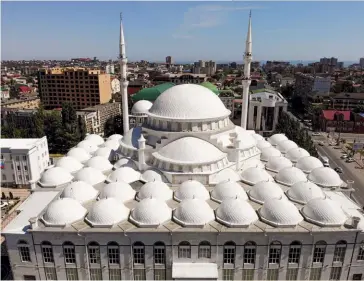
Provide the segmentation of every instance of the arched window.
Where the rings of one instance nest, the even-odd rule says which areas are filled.
[[[315,245],[313,256],[313,263],[323,263],[324,261],[325,254],[326,250],[326,246],[327,246],[326,242],[322,241],[318,241]]]
[[[301,242],[297,241],[293,241],[290,245],[288,261],[288,263],[293,263],[298,264],[300,259],[301,250],[302,244],[301,246]]]
[[[235,259],[236,245],[234,242],[230,241],[224,244],[223,259],[223,263],[226,264],[235,264]]]
[[[41,249],[44,263],[54,263],[54,259],[53,252],[52,244],[50,242],[46,241],[45,241],[41,243]]]
[[[342,240],[336,243],[333,260],[333,262],[344,262],[345,255],[347,246],[347,242]]]
[[[154,245],[154,263],[160,265],[165,265],[166,260],[165,255],[165,244],[162,242],[156,242]]]
[[[19,242],[18,240],[18,249],[21,261],[24,262],[31,262],[30,251],[28,243],[24,240],[20,240]]]
[[[187,259],[191,258],[191,246],[189,242],[185,241],[182,242],[181,241],[178,247],[178,258],[182,258]]]
[[[145,247],[143,243],[141,242],[135,242],[133,245],[133,260],[134,264],[144,265],[145,263]]]
[[[92,264],[100,264],[100,248],[98,243],[96,242],[90,242],[88,245],[89,263]]]
[[[211,258],[211,244],[207,241],[202,241],[199,245],[198,253],[198,257],[201,258]]]
[[[282,244],[281,243],[277,241],[273,241],[270,245],[269,254],[269,264],[279,264],[280,262],[281,252]]]
[[[250,241],[246,243],[245,242],[244,249],[244,263],[247,264],[255,264],[256,250],[256,243],[251,241]]]
[[[360,247],[359,245],[359,249],[357,259],[359,261],[363,261],[364,259],[364,241],[362,241]]]
[[[107,246],[108,254],[108,260],[109,264],[118,265],[120,262],[120,258],[119,245],[115,242],[109,242]]]
[[[68,241],[63,243],[63,252],[66,264],[74,264],[76,263],[75,248],[73,243]]]

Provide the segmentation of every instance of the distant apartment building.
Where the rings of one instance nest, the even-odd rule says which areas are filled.
[[[158,84],[167,82],[171,82],[177,85],[180,84],[199,84],[206,81],[208,79],[207,78],[206,74],[199,74],[181,73],[175,74],[168,73],[164,74],[158,75],[154,77],[153,81]]]
[[[170,65],[173,64],[173,60],[172,56],[167,56],[165,61],[167,62],[165,63]]]
[[[306,103],[314,97],[321,96],[321,97],[328,96],[330,92],[331,86],[331,76],[325,77],[315,76],[299,72],[295,74],[295,95],[301,96],[304,102]]]
[[[340,93],[330,98],[332,102],[332,108],[338,110],[352,110],[358,106],[363,106],[364,104],[364,93]]]
[[[196,74],[206,74],[207,76],[211,76],[215,74],[217,69],[216,62],[209,60],[211,61],[205,61],[199,60],[199,61],[194,63],[193,69],[193,73]]]
[[[9,88],[5,87],[1,87],[1,99],[9,99],[10,97],[10,92]]]
[[[114,94],[118,92],[120,92],[120,80],[116,78],[115,78],[111,80],[111,90],[112,94]]]
[[[251,68],[256,69],[260,68],[260,61],[255,61],[251,62]]]
[[[37,97],[29,97],[31,98],[15,99],[11,99],[1,104],[1,107],[4,108],[9,108],[28,109],[36,109],[38,108],[40,103],[40,99]]]
[[[44,69],[40,70],[38,79],[39,83],[39,93],[43,104],[46,109],[59,108],[65,102],[71,103],[74,107],[77,110],[109,102],[111,98],[110,74],[107,74],[100,70],[93,70],[82,68],[53,68],[49,69]]]
[[[106,74],[114,74],[115,72],[115,68],[114,64],[111,63],[113,62],[110,62],[106,65],[105,70]]]
[[[29,128],[30,126],[34,126],[34,114],[35,114],[37,110],[35,109],[26,109],[10,108],[2,107],[1,110],[1,124],[7,125],[10,124],[17,128]]]
[[[364,57],[362,58],[360,58],[359,63],[360,67],[363,68],[364,68]]]

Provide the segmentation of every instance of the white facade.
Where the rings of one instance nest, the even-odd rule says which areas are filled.
[[[114,94],[120,92],[120,82],[119,80],[115,78],[116,79],[112,79],[111,82],[111,88],[112,94]]]
[[[327,77],[315,77],[313,86],[312,91],[316,94],[323,94],[327,95],[330,93],[331,85],[331,76]]]
[[[115,73],[115,69],[114,64],[107,64],[105,68],[105,72],[108,74],[113,74]]]

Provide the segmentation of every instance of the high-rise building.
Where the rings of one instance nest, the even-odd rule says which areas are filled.
[[[360,58],[359,63],[362,68],[364,68],[364,57],[362,58]]]
[[[205,74],[209,76],[211,76],[215,74],[216,72],[216,62],[212,61],[213,60],[208,61],[204,61],[200,60],[199,61],[194,63],[193,72],[195,74]]]
[[[166,64],[170,64],[169,65],[173,64],[173,60],[172,56],[167,56],[166,59]]]

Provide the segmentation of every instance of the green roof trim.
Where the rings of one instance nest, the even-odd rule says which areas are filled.
[[[139,91],[131,97],[133,101],[146,100],[151,101],[155,101],[161,93],[162,93],[166,90],[176,85],[173,83],[163,83],[150,88],[145,88]]]
[[[200,85],[209,89],[216,94],[219,95],[220,92],[219,91],[217,87],[213,84],[209,82],[202,82]]]

